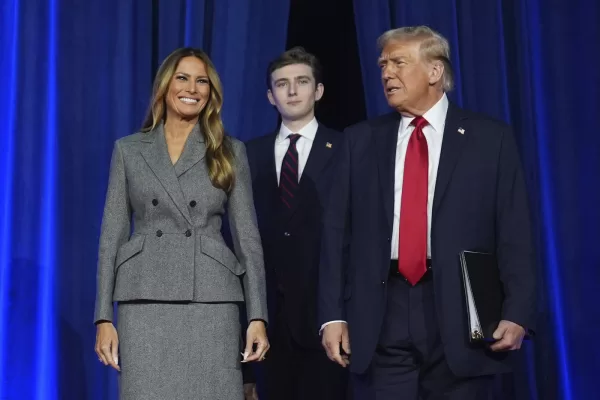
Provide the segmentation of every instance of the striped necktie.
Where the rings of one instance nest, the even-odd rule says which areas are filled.
[[[283,159],[280,176],[280,194],[282,202],[287,208],[291,209],[296,201],[299,183],[298,151],[297,152],[296,143],[302,135],[296,134],[291,134],[287,136],[290,142],[288,149]]]

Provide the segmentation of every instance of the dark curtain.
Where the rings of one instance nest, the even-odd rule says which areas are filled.
[[[597,50],[600,46],[600,4],[595,0],[446,0],[354,0],[355,18],[368,115],[372,116],[389,111],[382,92],[377,57],[376,38],[386,30],[402,26],[425,24],[439,31],[450,41],[457,86],[450,98],[461,106],[505,120],[515,128],[527,177],[537,250],[539,316],[537,335],[533,343],[526,343],[517,363],[516,374],[499,379],[496,397],[500,399],[585,399],[600,398],[597,376],[600,369],[600,353],[596,341],[600,334],[600,315],[596,295],[600,288],[600,252],[598,228],[600,224],[600,137],[596,120],[600,104],[600,79],[597,66]]]
[[[266,99],[265,72],[268,61],[285,49],[289,0],[187,0],[149,1],[3,0],[0,5],[0,119],[3,125],[0,138],[0,398],[10,400],[39,399],[79,400],[116,398],[117,373],[102,366],[93,352],[95,336],[93,313],[97,248],[112,145],[115,139],[133,133],[139,128],[148,105],[153,76],[163,58],[177,47],[188,45],[205,49],[214,61],[224,85],[224,123],[230,134],[244,140],[276,128],[277,117]]]

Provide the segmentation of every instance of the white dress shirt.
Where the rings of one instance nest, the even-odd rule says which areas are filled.
[[[431,230],[432,210],[437,173],[441,152],[443,135],[448,107],[448,100],[445,93],[440,100],[422,116],[430,123],[422,129],[427,142],[429,167],[428,178],[428,191],[427,212],[428,216],[427,241],[427,257],[431,258]],[[409,125],[414,118],[408,117],[402,117],[399,128],[396,150],[395,167],[393,234],[391,242],[391,260],[398,259],[399,233],[399,228],[401,201],[404,172],[404,165],[408,143],[415,126]],[[326,325],[336,322],[346,322],[344,321],[330,321],[325,323],[321,327],[321,331]]]
[[[443,135],[448,107],[448,100],[445,93],[440,100],[422,116],[430,123],[422,129],[427,142],[429,158],[427,214],[428,218],[427,229],[427,257],[431,259],[431,232],[432,210],[434,194],[441,151]],[[414,118],[408,117],[402,117],[399,127],[395,163],[394,206],[393,229],[391,244],[391,259],[398,259],[400,213],[404,172],[404,165],[408,143],[414,128],[411,123]]]
[[[276,139],[274,151],[277,179],[279,184],[282,163],[285,155],[289,147],[290,143],[288,136],[295,133],[302,135],[295,144],[298,152],[298,179],[300,180],[308,159],[318,128],[318,123],[315,117],[311,121],[297,132],[293,132],[282,123]]]

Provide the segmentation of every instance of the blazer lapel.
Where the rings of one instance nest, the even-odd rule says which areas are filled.
[[[161,124],[153,130],[145,134],[142,142],[146,143],[141,151],[142,156],[159,181],[187,221],[191,224],[193,223],[182,191],[173,165],[169,156],[165,138],[163,125]]]
[[[186,141],[184,149],[179,159],[174,165],[176,176],[179,177],[199,162],[204,159],[206,152],[205,140],[201,132],[198,124],[195,125],[193,130],[190,134],[187,141]]]
[[[279,191],[276,167],[274,149],[275,151],[275,143],[277,136],[277,131],[268,139],[270,140],[264,142],[265,146],[261,151],[261,162],[260,166],[259,179],[265,179],[265,183],[264,190],[268,190],[268,193],[261,193],[260,195],[266,195],[266,198],[273,208],[271,209],[278,209],[281,205],[281,201],[279,195]]]
[[[275,132],[267,143],[269,144],[265,150],[265,158],[267,166],[265,170],[271,187],[278,191],[278,181],[276,165],[275,156],[275,144],[277,137],[277,132]]]
[[[275,145],[278,134],[277,130],[268,140],[264,142],[265,146],[261,150],[261,163],[259,179],[264,179],[265,185],[260,187],[266,192],[260,194],[260,196],[264,196],[265,200],[268,205],[268,212],[273,212],[273,217],[269,219],[272,229],[275,230],[280,223],[287,221],[287,214],[284,213],[290,211],[284,206],[280,196],[276,166],[275,153]]]
[[[374,131],[374,137],[376,145],[379,181],[381,188],[384,208],[386,215],[386,221],[388,222],[390,235],[393,227],[394,197],[395,167],[395,163],[398,133],[401,117],[398,113],[393,113],[378,126],[373,127]]]
[[[312,187],[313,189],[316,182],[319,178],[322,170],[330,159],[333,152],[333,140],[328,132],[321,126],[319,126],[314,140],[305,166],[302,173],[299,184],[299,197],[290,210],[286,210],[285,214],[288,218],[292,216],[298,208],[306,196],[305,192]]]
[[[300,185],[302,188],[302,182],[306,180],[307,177],[315,181],[319,178],[321,171],[330,159],[333,152],[333,139],[327,130],[320,126],[317,131],[309,156],[300,180]]]
[[[457,162],[466,142],[468,134],[461,125],[461,121],[466,119],[459,108],[450,103],[448,108],[445,125],[440,158],[437,175],[432,214],[434,217],[439,207]]]

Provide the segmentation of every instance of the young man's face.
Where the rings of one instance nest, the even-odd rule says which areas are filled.
[[[315,103],[322,97],[324,88],[322,84],[316,85],[311,66],[304,64],[292,64],[275,70],[271,75],[271,88],[268,92],[269,101],[277,108],[284,121],[294,121],[303,119],[314,116],[314,109]]]

